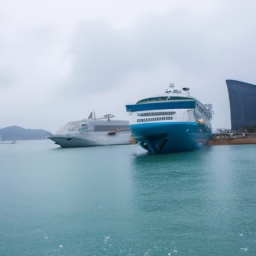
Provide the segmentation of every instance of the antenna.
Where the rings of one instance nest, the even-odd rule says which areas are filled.
[[[113,118],[115,116],[111,114],[107,114],[105,115],[104,115],[102,119],[108,119],[109,122],[110,118]]]

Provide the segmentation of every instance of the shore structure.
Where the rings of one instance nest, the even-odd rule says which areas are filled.
[[[231,130],[213,134],[207,145],[228,145],[251,144],[256,144],[256,100],[255,102],[256,94],[256,86],[252,84],[234,80],[226,80],[227,87],[229,96],[230,107],[231,125]]]
[[[46,137],[59,145],[63,148],[80,147],[100,146],[113,145],[118,145],[133,144],[133,141],[129,127],[129,121],[123,120],[111,120],[115,116],[111,114],[104,115],[102,118],[96,118],[95,112],[93,110],[88,118],[83,120],[75,121],[70,122],[59,130],[55,135],[50,135]]]
[[[135,142],[150,153],[155,154],[170,153],[188,151],[198,149],[205,145],[210,139],[212,134],[211,129],[211,121],[213,113],[211,104],[203,104],[197,99],[190,95],[189,88],[185,87],[181,89],[176,89],[173,84],[170,84],[169,88],[162,94],[141,99],[136,104],[126,105],[126,110],[130,116],[130,128]]]
[[[226,80],[227,87],[229,96],[230,107],[231,125],[231,130],[236,131],[242,133],[244,132],[255,133],[256,131],[256,86],[252,84],[234,80]]]
[[[256,144],[256,135],[254,132],[253,134],[247,133],[224,133],[220,134],[213,134],[211,140],[208,141],[207,145],[211,146],[220,145],[233,145],[252,144]]]

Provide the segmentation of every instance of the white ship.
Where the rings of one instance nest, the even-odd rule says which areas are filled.
[[[133,142],[129,126],[129,121],[123,120],[111,120],[115,116],[111,114],[104,115],[102,118],[96,118],[95,112],[93,110],[88,118],[83,120],[75,121],[70,122],[58,131],[55,135],[50,135],[46,137],[59,145],[63,148],[78,147],[100,146],[107,145],[119,145],[132,144]]]
[[[130,116],[130,127],[132,135],[137,144],[152,154],[179,152],[192,150],[200,148],[208,142],[212,135],[211,128],[211,120],[213,116],[212,105],[210,104],[203,104],[189,93],[189,88],[185,87],[180,90],[179,89],[175,89],[173,84],[170,84],[170,88],[166,90],[163,94],[142,99],[134,104],[126,105],[126,109]]]

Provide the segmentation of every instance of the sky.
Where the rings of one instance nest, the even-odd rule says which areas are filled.
[[[129,119],[124,105],[134,103],[142,98],[163,93],[170,83],[174,83],[176,88],[189,87],[191,94],[204,103],[212,103],[214,112],[213,128],[230,128],[230,114],[228,93],[225,79],[231,79],[256,84],[256,50],[256,21],[255,16],[256,2],[252,0],[207,0],[107,0],[1,0],[0,17],[0,128],[16,125],[32,129],[44,129],[53,133],[70,121],[80,120],[89,116],[90,112],[94,110],[98,118],[110,112],[117,119]]]

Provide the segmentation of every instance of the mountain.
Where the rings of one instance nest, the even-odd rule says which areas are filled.
[[[45,139],[46,136],[50,134],[50,132],[42,129],[25,129],[21,127],[17,126],[11,126],[9,127],[8,127],[0,129],[0,135],[3,141],[23,140],[32,140]]]

